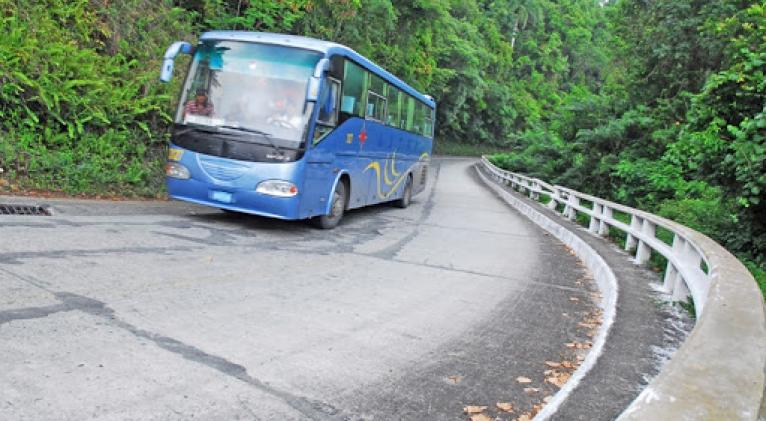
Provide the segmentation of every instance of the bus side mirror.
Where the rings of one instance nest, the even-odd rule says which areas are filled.
[[[318,101],[320,87],[322,78],[324,73],[329,70],[330,64],[330,59],[324,58],[318,62],[316,66],[313,74],[309,81],[306,98],[307,101],[314,102]]]
[[[161,71],[160,80],[163,82],[168,82],[172,79],[174,66],[174,60],[179,53],[192,54],[194,48],[190,43],[182,41],[176,41],[166,51],[163,60]]]

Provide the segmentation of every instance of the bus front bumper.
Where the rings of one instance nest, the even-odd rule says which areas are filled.
[[[299,205],[299,197],[280,197],[267,195],[255,192],[255,187],[251,190],[227,187],[206,183],[192,178],[184,180],[166,177],[168,193],[169,197],[178,200],[190,202],[202,205],[262,216],[288,220],[300,219],[298,215]]]

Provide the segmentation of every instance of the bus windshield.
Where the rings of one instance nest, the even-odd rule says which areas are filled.
[[[239,129],[246,132],[256,132],[272,138],[290,142],[302,142],[310,111],[304,106],[308,82],[316,64],[321,57],[319,53],[291,47],[254,43],[212,40],[202,42],[196,50],[184,88],[175,121],[179,124],[224,127],[228,129]]]

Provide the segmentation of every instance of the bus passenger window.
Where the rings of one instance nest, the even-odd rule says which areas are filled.
[[[426,106],[425,113],[425,119],[424,130],[423,135],[429,138],[433,138],[433,129],[434,131],[433,123],[434,121],[433,110],[427,107]]]
[[[386,99],[382,96],[381,96],[371,91],[368,93],[367,118],[375,120],[382,122],[385,121],[386,109]]]
[[[401,91],[393,86],[389,85],[387,88],[387,114],[386,123],[391,126],[398,127],[400,126]]]
[[[407,94],[406,101],[406,125],[404,128],[409,131],[414,131],[415,117],[415,99]]]
[[[341,101],[339,122],[341,123],[352,116],[365,117],[364,108],[366,99],[367,83],[367,72],[357,65],[349,61],[345,61],[345,66],[343,86]]]

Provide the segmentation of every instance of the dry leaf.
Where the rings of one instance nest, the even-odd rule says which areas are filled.
[[[503,403],[499,402],[495,404],[499,410],[506,412],[513,412],[513,407],[511,403]]]
[[[553,396],[545,396],[547,397],[543,398],[543,402],[546,403],[546,404],[551,402],[553,398]]]
[[[539,392],[541,390],[538,388],[526,387],[528,388],[524,388],[524,392],[528,394],[534,394]]]
[[[578,345],[575,343],[565,343],[565,346],[568,348],[574,348]]]
[[[557,368],[561,367],[562,364],[557,362],[549,361],[547,361],[545,362],[546,366],[553,368]]]
[[[527,413],[528,414],[524,414],[517,418],[515,421],[531,421],[532,417],[531,415]]]
[[[575,297],[570,297],[569,300],[573,302],[579,302],[579,298]]]
[[[462,379],[462,376],[456,375],[451,375],[453,376],[449,376],[446,378],[455,384],[459,383]]]
[[[467,414],[475,414],[480,413],[487,409],[487,406],[482,406],[470,405],[465,407],[464,408],[464,412]]]
[[[484,414],[475,414],[470,416],[470,420],[473,421],[493,421],[492,418]]]
[[[528,384],[532,382],[532,380],[526,377],[520,376],[521,377],[517,377],[516,381],[519,383],[524,384]]]
[[[558,373],[558,372],[551,375],[552,376],[546,378],[545,381],[554,385],[560,388],[564,385],[571,375],[568,373]]]
[[[572,362],[568,361],[562,361],[561,366],[564,368],[570,369],[574,368],[574,366]]]

